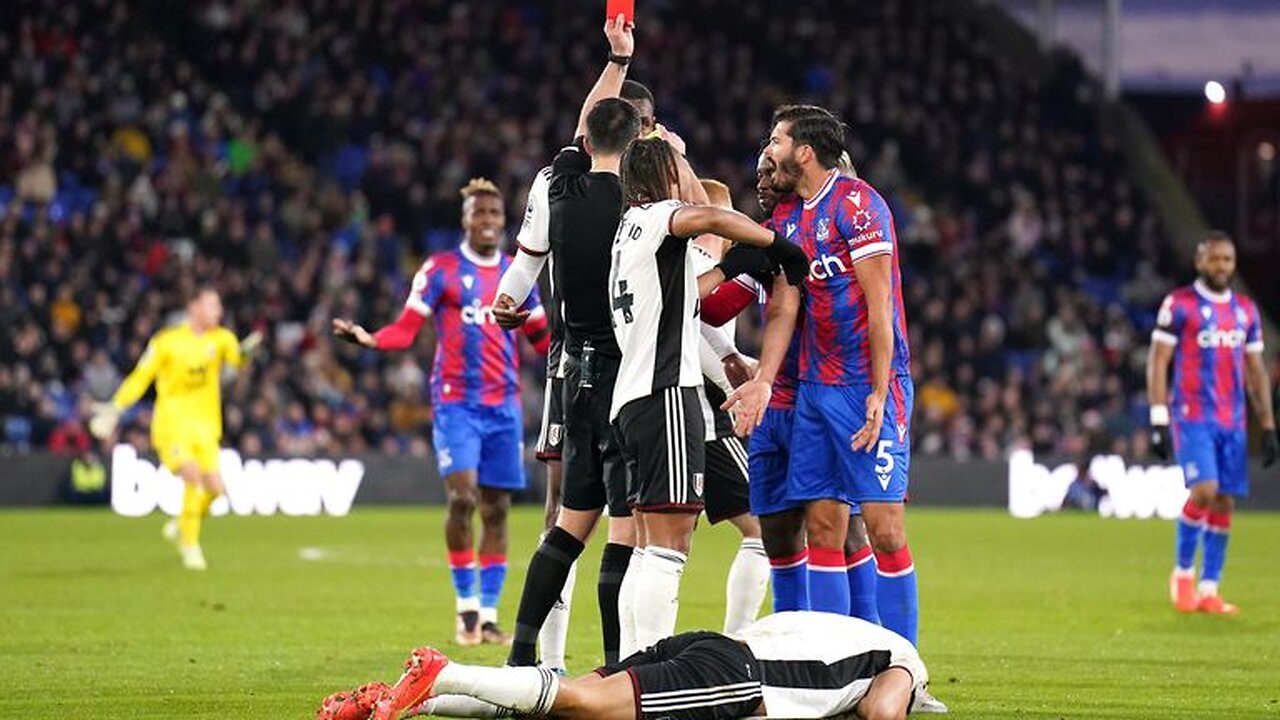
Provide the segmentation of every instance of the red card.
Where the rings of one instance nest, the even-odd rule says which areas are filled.
[[[635,13],[635,0],[607,0],[606,19],[611,20],[615,18],[620,14],[624,15],[627,23],[634,23]]]

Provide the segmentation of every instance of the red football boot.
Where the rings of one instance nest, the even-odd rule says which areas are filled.
[[[1194,573],[1183,573],[1175,569],[1171,575],[1169,582],[1171,598],[1177,611],[1184,613],[1191,613],[1197,610],[1200,599],[1196,586],[1196,581]]]
[[[1202,595],[1199,599],[1198,608],[1199,612],[1210,614],[1233,615],[1238,613],[1238,609],[1235,605],[1225,602],[1217,593]]]
[[[414,650],[405,665],[405,671],[395,686],[382,692],[380,697],[375,701],[369,720],[399,720],[406,711],[418,705],[432,694],[433,686],[440,672],[450,662],[448,658],[433,648],[425,647]]]
[[[391,689],[384,682],[374,682],[351,691],[335,693],[324,700],[316,716],[317,720],[366,720],[372,711],[374,703]]]

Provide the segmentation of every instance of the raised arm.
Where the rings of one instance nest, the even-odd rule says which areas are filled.
[[[735,432],[744,436],[750,433],[762,420],[771,398],[772,386],[789,350],[800,306],[800,292],[798,288],[790,285],[782,275],[774,281],[773,293],[765,312],[765,323],[760,357],[755,377],[735,390],[721,408],[735,411]]]
[[[600,76],[586,98],[580,111],[574,137],[586,135],[587,116],[596,103],[603,99],[618,97],[627,73],[627,64],[634,50],[633,24],[627,22],[622,14],[607,20],[604,29],[610,48],[610,58]],[[627,58],[620,62],[614,62],[615,58]]]

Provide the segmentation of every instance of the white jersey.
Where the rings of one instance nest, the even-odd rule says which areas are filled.
[[[712,382],[727,396],[734,390],[725,373],[722,358],[735,352],[736,316],[718,328],[701,321],[699,349],[701,371],[704,377],[704,387],[699,396],[705,427],[705,441],[711,442],[719,438],[716,416],[719,411],[718,404],[713,408],[708,396],[705,382]],[[690,242],[689,252],[696,276],[714,269],[717,261],[701,246]]]
[[[549,224],[550,213],[548,192],[552,171],[551,166],[545,166],[538,172],[530,186],[527,196],[525,214],[516,239],[518,247],[531,256],[545,258],[551,297],[547,305],[551,306],[552,340],[546,360],[548,377],[564,378],[564,365],[561,361],[563,341],[563,303],[556,290],[554,266],[554,256],[550,251]]]
[[[908,640],[882,627],[857,618],[823,612],[782,612],[763,618],[735,636],[750,648],[759,665],[764,703],[768,718],[822,718],[849,713],[865,695],[875,675],[892,667],[901,667],[911,673],[917,694],[929,684],[927,671],[916,650]]]
[[[699,352],[699,302],[696,277],[688,249],[688,239],[670,235],[671,216],[681,205],[680,201],[669,200],[630,208],[623,216],[614,240],[609,288],[614,334],[622,355],[612,399],[611,420],[616,418],[621,408],[629,402],[671,387],[697,387],[702,385]]]

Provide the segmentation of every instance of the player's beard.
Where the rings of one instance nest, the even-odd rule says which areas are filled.
[[[1203,272],[1200,276],[1202,282],[1213,291],[1219,293],[1227,291],[1231,286],[1232,275],[1228,274],[1223,276],[1220,281],[1217,276]]]
[[[776,159],[776,169],[772,181],[772,191],[777,195],[795,192],[798,181],[802,174],[802,170],[798,162],[792,157]]]

